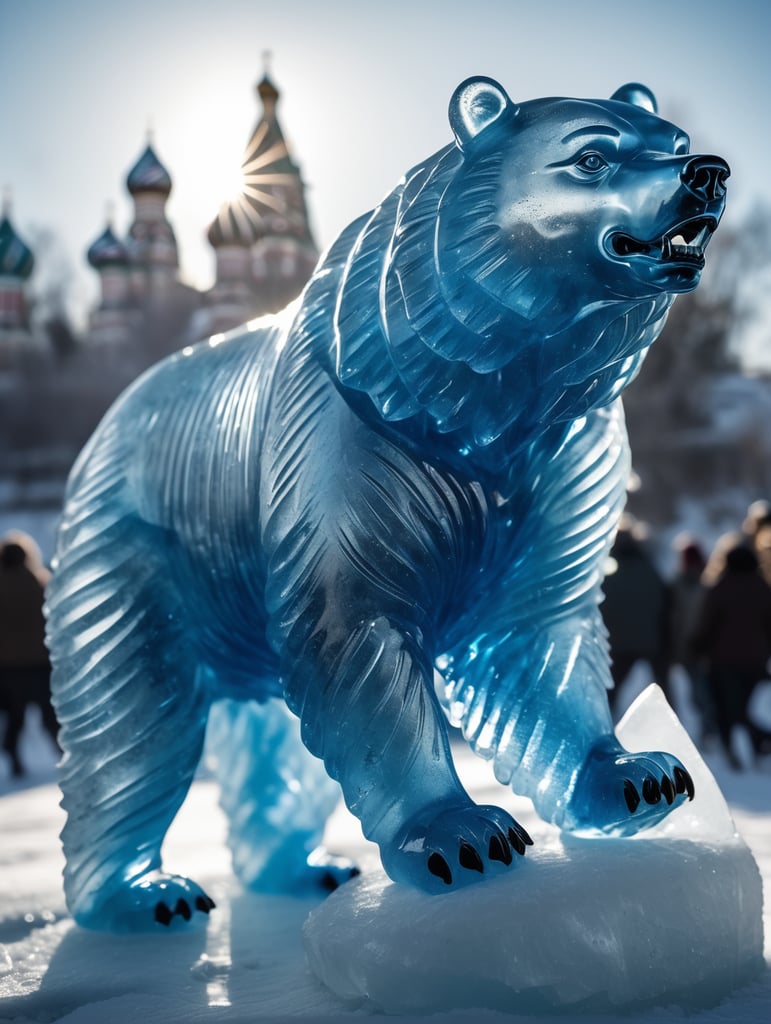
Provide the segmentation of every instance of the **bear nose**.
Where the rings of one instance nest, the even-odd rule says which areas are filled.
[[[710,155],[693,157],[686,162],[681,171],[680,176],[682,183],[689,192],[698,198],[708,202],[724,198],[726,191],[726,181],[730,174],[730,169],[726,162],[719,157]]]

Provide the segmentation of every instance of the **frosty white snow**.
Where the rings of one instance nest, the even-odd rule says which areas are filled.
[[[117,938],[79,930],[65,914],[60,879],[62,860],[56,836],[63,820],[53,779],[53,757],[38,730],[22,751],[36,762],[36,788],[8,792],[0,800],[0,1020],[14,1022],[47,1021],[70,1024],[211,1022],[215,1024],[304,1018],[337,1022],[375,1013],[375,1003],[343,1000],[324,987],[307,968],[300,937],[307,915],[330,912],[345,890],[328,900],[261,896],[244,892],[233,879],[224,842],[225,828],[214,785],[204,778],[197,782],[170,835],[165,853],[170,864],[202,880],[219,905],[206,927],[188,934]],[[719,758],[711,759],[739,829],[753,851],[767,885],[771,875],[771,798],[768,773],[729,773]],[[724,996],[718,1005],[688,1015],[689,1024],[767,1024],[771,1005],[771,949],[767,948],[761,977]],[[528,802],[509,796],[493,779],[488,766],[459,745],[455,753],[464,782],[478,801],[503,800],[534,836],[541,850],[547,845],[549,829],[537,820]],[[328,838],[331,849],[356,858],[366,870],[362,884],[378,885],[377,853],[363,840],[357,823],[341,807],[331,822]],[[459,939],[451,939],[452,912],[443,899],[428,898],[438,913],[445,904],[446,919],[433,948],[423,950],[428,962],[454,941],[473,953],[486,911],[479,898],[486,886],[476,886],[473,910]],[[656,1009],[599,1016],[588,1010],[581,1014],[581,1022],[674,1024],[684,1019],[671,994]],[[380,948],[392,989],[406,988],[399,975],[400,962],[409,951],[394,945],[385,920],[367,934],[367,942]],[[706,915],[689,941],[711,972],[725,970],[725,964],[712,959],[724,937],[704,933]],[[701,799],[710,802],[708,845],[719,846],[728,818],[698,772]],[[558,877],[557,863],[531,849],[527,874],[516,873],[536,887]],[[441,1012],[440,1020],[511,1021],[510,1011],[458,1009]],[[695,801],[671,817],[672,827],[687,829],[690,814],[696,826],[701,802]],[[505,907],[498,917],[528,922],[525,909]],[[643,900],[634,878],[626,876],[625,898]],[[661,948],[672,953],[676,940],[663,928]],[[523,1004],[514,1011],[521,1022],[535,1019]],[[411,998],[421,999],[421,980],[412,978]],[[649,882],[647,896],[660,908],[655,882]],[[678,926],[679,905],[661,925]],[[690,893],[702,895],[709,887],[691,882]],[[422,924],[417,916],[409,922],[416,935]],[[553,911],[565,913],[553,892]],[[545,907],[538,911],[539,928],[543,928]],[[747,913],[760,914],[758,898]],[[603,868],[598,862],[593,869],[602,880]],[[592,890],[596,896],[601,882],[595,877]],[[354,932],[349,931],[336,939],[346,942]],[[491,928],[491,942],[502,941]],[[625,841],[645,845],[647,838]],[[624,979],[614,979],[617,993]],[[559,951],[549,940],[550,955]]]

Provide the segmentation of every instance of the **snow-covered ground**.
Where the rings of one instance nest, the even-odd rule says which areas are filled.
[[[316,1021],[342,1021],[374,1013],[368,1006],[346,1004],[321,986],[306,965],[301,932],[309,913],[320,906],[320,899],[267,896],[244,892],[232,877],[224,841],[225,827],[213,782],[203,775],[195,784],[167,840],[166,858],[175,867],[202,882],[218,904],[206,927],[187,933],[115,938],[78,929],[67,916],[60,887],[62,860],[57,837],[63,821],[55,781],[54,754],[32,714],[21,751],[33,771],[23,784],[8,779],[4,762],[0,771],[0,1021],[81,1024],[166,1024],[206,1022],[226,1024],[306,1018]],[[714,752],[706,758],[729,804],[736,826],[755,856],[767,893],[771,891],[771,765],[740,773],[729,771],[721,756]],[[716,1006],[691,1013],[666,1005],[639,1014],[583,1016],[579,1020],[591,1022],[722,1024],[771,1021],[771,913],[765,912],[765,971],[753,981],[728,995]],[[509,796],[493,781],[488,766],[457,748],[460,773],[476,800],[503,802],[536,837],[540,826],[528,802]],[[327,845],[358,860],[366,871],[377,866],[375,851],[362,839],[358,824],[341,807],[330,822]],[[434,1019],[480,1021],[533,1020],[493,1011],[454,1011],[441,1014]],[[684,704],[680,716],[687,721],[689,708]]]

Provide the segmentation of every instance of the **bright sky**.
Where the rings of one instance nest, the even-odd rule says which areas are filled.
[[[272,78],[282,93],[278,115],[307,183],[312,221],[319,244],[325,247],[351,219],[375,205],[410,166],[450,140],[446,105],[455,86],[472,73],[496,77],[516,101],[544,95],[608,96],[625,81],[642,80],[657,94],[661,114],[681,125],[692,137],[694,151],[720,153],[733,166],[727,217],[736,216],[758,198],[771,203],[771,143],[767,105],[771,91],[771,4],[766,0],[688,3],[680,0],[475,0],[383,0],[132,0],[120,4],[94,0],[0,0],[0,187],[10,192],[14,225],[30,244],[44,227],[54,232],[58,243],[47,259],[50,274],[55,259],[71,266],[73,308],[80,312],[97,294],[95,275],[85,263],[85,249],[102,232],[110,202],[117,231],[126,232],[131,208],[124,182],[152,127],[154,146],[175,182],[167,212],[178,236],[184,279],[200,287],[211,285],[215,261],[204,232],[236,180],[241,153],[260,112],[254,88],[263,71],[262,51],[272,50]],[[47,258],[38,252],[41,274]]]

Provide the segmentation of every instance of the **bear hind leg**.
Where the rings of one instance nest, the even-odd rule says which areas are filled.
[[[124,548],[110,553],[110,543],[104,543],[102,572],[91,560],[82,572],[76,553],[63,558],[50,587],[48,606],[54,704],[61,724],[60,739],[64,755],[59,770],[67,821],[61,835],[66,861],[64,874],[66,901],[76,920],[84,926],[121,932],[143,931],[188,921],[209,912],[213,902],[196,883],[161,871],[161,847],[165,833],[184,799],[201,755],[208,707],[208,689],[196,663],[182,611],[147,551],[127,560]]]
[[[309,753],[301,741],[299,723],[281,700],[273,698],[265,702],[224,700],[213,705],[207,733],[207,753],[221,787],[221,805],[229,820],[229,840],[235,872],[246,887],[259,891],[290,892],[311,888],[332,890],[359,872],[351,861],[329,855],[321,844],[326,821],[341,798],[340,786],[328,777],[322,762]]]

